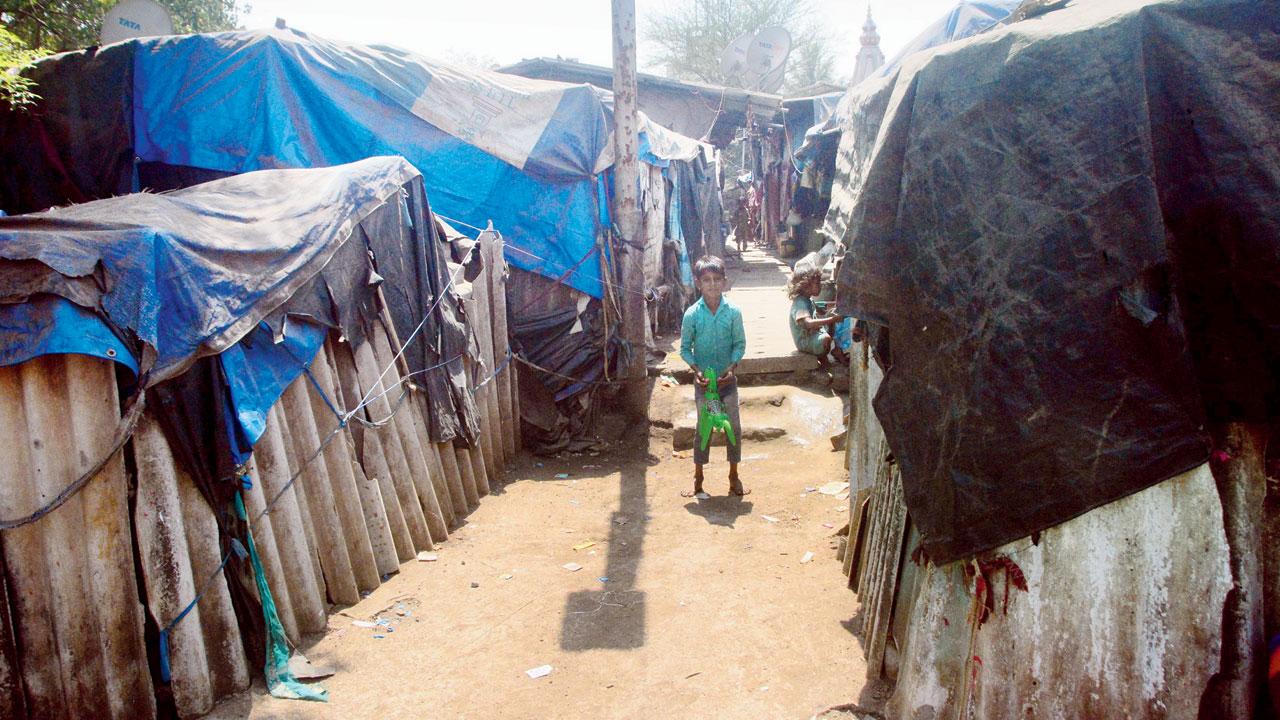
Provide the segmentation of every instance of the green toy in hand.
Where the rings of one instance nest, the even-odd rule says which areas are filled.
[[[698,427],[701,445],[701,449],[706,450],[709,446],[711,435],[716,429],[724,432],[730,444],[736,445],[736,441],[730,421],[719,394],[718,387],[717,375],[714,369],[707,369],[704,374],[707,384],[704,394],[704,408],[699,418]]]

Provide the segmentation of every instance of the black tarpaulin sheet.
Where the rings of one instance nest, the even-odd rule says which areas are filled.
[[[78,203],[130,192],[133,179],[133,124],[132,85],[135,44],[130,42],[65,54],[36,64],[27,74],[35,83],[40,100],[30,107],[16,110],[0,107],[0,157],[4,157],[4,170],[0,175],[0,208],[12,215],[32,212],[71,202]]]
[[[1017,539],[1159,482],[1207,459],[1209,422],[1276,416],[1280,358],[1280,13],[1275,1],[1128,2],[1084,2],[909,58],[895,75],[856,87],[838,158],[836,191],[825,229],[849,248],[840,277],[840,311],[887,327],[894,351],[874,406],[901,468],[907,504],[933,560],[945,562]]]
[[[537,454],[548,455],[589,445],[586,439],[594,419],[593,412],[601,383],[605,380],[603,364],[607,353],[613,375],[617,377],[618,350],[602,348],[601,308],[598,301],[592,301],[583,308],[569,306],[531,312],[526,308],[512,317],[512,342],[520,360],[519,368],[521,395],[521,430],[525,444]]]
[[[399,338],[406,345],[405,354],[415,380],[425,386],[430,408],[429,431],[434,442],[444,442],[458,438],[469,444],[477,439],[480,426],[474,395],[468,389],[464,363],[469,345],[475,342],[464,314],[455,284],[463,282],[465,273],[455,273],[449,266],[450,243],[440,234],[422,184],[415,184],[403,193],[398,202],[375,212],[364,225],[366,239],[374,258],[376,272],[384,278],[383,289]],[[418,328],[430,309],[430,318]]]

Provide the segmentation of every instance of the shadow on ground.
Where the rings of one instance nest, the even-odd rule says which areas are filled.
[[[562,649],[575,652],[599,649],[637,649],[645,644],[645,593],[636,588],[637,569],[643,553],[643,543],[648,522],[647,481],[647,465],[634,460],[623,467],[621,473],[620,508],[611,514],[605,574],[601,581],[603,589],[572,592],[567,598],[560,643]]]
[[[722,497],[712,497],[708,499],[687,503],[684,507],[691,514],[704,518],[709,524],[732,528],[738,518],[751,514],[753,503],[739,496],[730,495]]]

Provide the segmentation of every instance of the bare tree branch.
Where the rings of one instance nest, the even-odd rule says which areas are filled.
[[[650,15],[642,28],[643,37],[658,49],[654,60],[669,77],[725,85],[729,80],[720,71],[720,57],[725,48],[737,37],[770,26],[783,26],[791,33],[793,42],[786,82],[786,87],[799,87],[832,79],[835,56],[831,40],[821,29],[811,0],[686,0],[664,14]]]

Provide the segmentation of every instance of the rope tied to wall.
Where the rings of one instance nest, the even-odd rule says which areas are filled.
[[[126,409],[115,430],[111,447],[96,463],[65,488],[47,504],[26,516],[12,519],[0,519],[0,531],[15,529],[35,522],[57,509],[86,486],[121,450],[132,437],[145,407],[145,391],[140,387],[144,384],[140,380],[138,389],[126,402]]]

